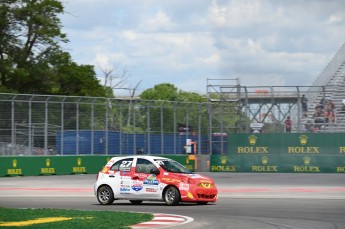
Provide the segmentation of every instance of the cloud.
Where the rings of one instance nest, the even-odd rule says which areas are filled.
[[[168,31],[173,29],[176,25],[172,22],[170,18],[167,14],[166,12],[159,10],[152,16],[154,17],[150,18],[142,23],[140,26],[140,27],[145,28],[146,31]]]
[[[264,85],[310,85],[335,54],[345,40],[345,7],[344,0],[316,1],[293,0],[289,1],[277,0],[215,0],[209,1],[191,0],[187,1],[177,0],[156,1],[152,0],[141,1],[137,0],[74,0],[65,3],[66,9],[69,13],[62,16],[64,29],[71,41],[67,47],[76,61],[83,64],[93,64],[97,67],[121,64],[131,73],[130,84],[134,85],[141,81],[141,91],[153,87],[157,84],[168,82],[176,85],[179,89],[206,93],[207,78],[239,78],[242,84],[247,86]]]

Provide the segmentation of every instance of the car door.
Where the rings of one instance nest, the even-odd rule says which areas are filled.
[[[137,158],[134,172],[132,178],[131,194],[131,198],[140,199],[161,199],[161,195],[162,189],[158,180],[159,175],[153,174],[151,173],[151,169],[156,169],[157,171],[157,167],[154,163],[149,160],[142,158]]]
[[[114,163],[111,167],[109,172],[110,186],[111,186],[114,193],[115,198],[129,198],[130,196],[131,182],[131,173],[133,162],[133,158],[126,158],[118,161]]]

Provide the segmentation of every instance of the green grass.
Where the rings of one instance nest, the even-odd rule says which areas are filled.
[[[143,213],[131,213],[127,212],[105,211],[62,210],[58,209],[22,209],[0,208],[0,227],[4,228],[56,228],[60,229],[67,228],[76,228],[80,229],[85,228],[105,228],[109,229],[122,228],[127,228],[131,225],[151,220],[154,215]],[[43,223],[35,224],[24,226],[14,225],[16,226],[6,226],[6,223],[15,222],[28,222],[29,220],[33,223],[38,220]],[[61,217],[65,217],[65,221],[52,222],[44,223],[45,219],[60,219]]]

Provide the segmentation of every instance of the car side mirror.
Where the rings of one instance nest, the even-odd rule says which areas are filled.
[[[160,174],[160,172],[157,168],[154,168],[150,169],[150,174],[155,174],[156,175]]]

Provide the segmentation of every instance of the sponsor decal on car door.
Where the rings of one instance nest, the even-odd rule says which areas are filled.
[[[116,162],[112,165],[109,171],[109,183],[111,186],[114,193],[115,197],[129,197],[130,193],[131,177],[131,170],[133,162],[133,158],[128,158]]]
[[[131,160],[123,160],[121,164],[119,165],[120,175],[120,196],[130,197],[131,178],[131,174],[133,161]]]
[[[161,195],[161,192],[162,188],[158,178],[159,175],[151,174],[150,172],[152,168],[156,168],[156,166],[151,162],[145,159],[138,158],[136,163],[136,167],[133,171],[131,190],[132,197],[137,196],[143,199],[159,199]]]

